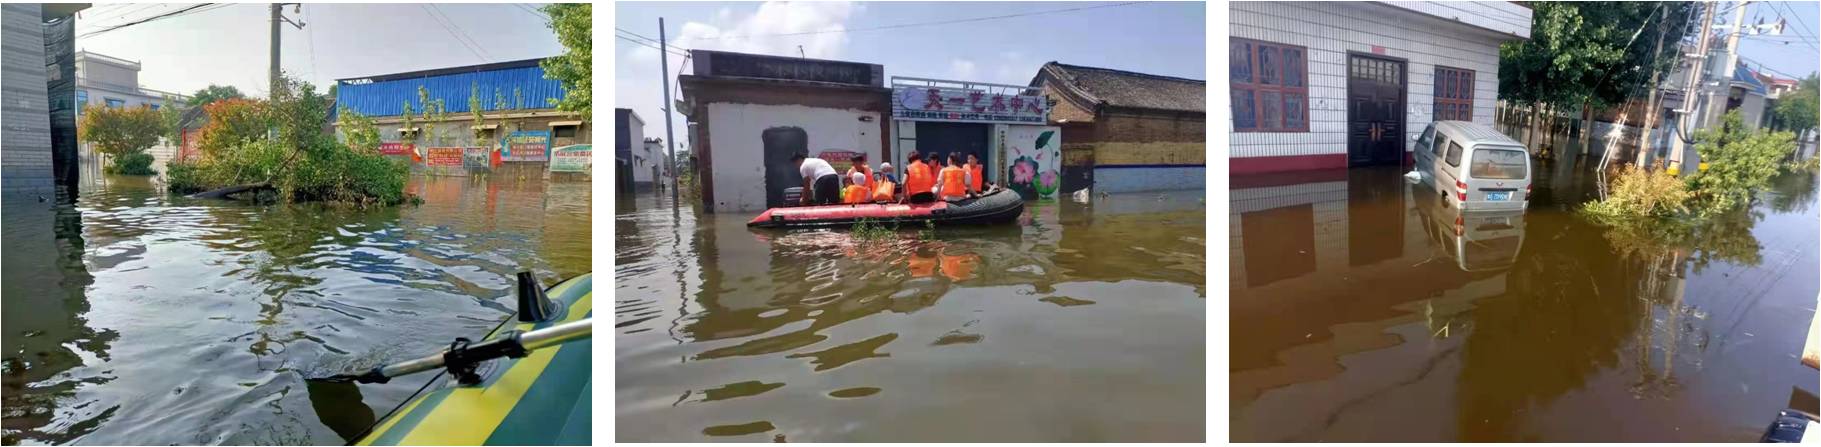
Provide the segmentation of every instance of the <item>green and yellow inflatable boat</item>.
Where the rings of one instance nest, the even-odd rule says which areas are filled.
[[[431,380],[444,382],[439,388],[423,390],[378,423],[370,432],[358,439],[354,445],[588,445],[594,443],[591,434],[591,339],[582,339],[530,351],[522,358],[496,358],[477,370],[481,383],[463,386],[446,374]],[[538,323],[510,319],[485,337],[491,340],[512,330],[531,331],[592,318],[591,274],[582,274],[544,290],[553,311]]]

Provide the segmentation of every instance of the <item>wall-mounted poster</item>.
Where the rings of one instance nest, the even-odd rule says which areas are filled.
[[[592,153],[590,144],[582,144],[561,147],[554,149],[549,165],[552,172],[591,172]]]
[[[396,156],[405,156],[411,154],[411,143],[403,142],[382,142],[378,147],[378,151],[381,155]]]
[[[550,131],[518,131],[508,135],[501,143],[502,160],[510,162],[543,162],[549,160],[549,152],[552,142],[552,135]]]
[[[1001,141],[1006,153],[1004,159],[1008,160],[1007,169],[1009,176],[1006,183],[1009,188],[1018,192],[1027,199],[1052,198],[1060,187],[1061,177],[1061,143],[1060,128],[1053,126],[1032,126],[1010,125],[1004,127]]]
[[[853,158],[862,155],[860,152],[840,149],[824,149],[815,156],[829,163],[834,168],[837,173],[844,174],[852,167]]]
[[[458,147],[431,147],[425,149],[426,155],[425,160],[425,164],[429,166],[463,166],[464,152],[464,148]]]
[[[489,147],[468,147],[463,149],[463,158],[462,165],[467,168],[474,169],[487,169],[491,167],[491,155],[494,149]]]

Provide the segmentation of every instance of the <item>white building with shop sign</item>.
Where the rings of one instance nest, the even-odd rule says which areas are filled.
[[[912,150],[926,156],[933,153],[943,161],[952,153],[976,156],[984,166],[985,181],[1017,190],[1027,198],[1054,197],[1062,179],[1060,149],[1062,142],[1060,128],[1046,125],[1050,108],[1040,89],[1025,86],[905,77],[894,77],[892,81],[892,147],[890,161],[901,174]]]

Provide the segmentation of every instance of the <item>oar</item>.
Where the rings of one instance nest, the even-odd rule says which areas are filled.
[[[475,367],[482,362],[503,357],[520,358],[535,350],[591,338],[592,330],[592,318],[530,331],[512,331],[493,339],[478,343],[469,344],[468,339],[460,338],[450,347],[436,354],[381,366],[360,374],[340,374],[322,378],[306,379],[312,381],[339,383],[385,383],[393,378],[446,367],[461,384],[474,384],[480,382],[480,378],[474,371]]]

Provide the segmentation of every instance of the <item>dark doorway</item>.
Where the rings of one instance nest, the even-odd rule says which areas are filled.
[[[1093,173],[1095,165],[1092,146],[1082,145],[1077,147],[1065,147],[1061,150],[1063,158],[1063,173],[1061,189],[1058,195],[1065,195],[1072,194],[1082,189],[1091,188],[1093,181]]]
[[[933,153],[939,155],[941,163],[946,163],[948,153],[961,152],[963,163],[967,154],[972,154],[979,158],[981,165],[994,166],[988,150],[991,139],[991,125],[980,123],[920,122],[916,123],[916,148],[926,156]],[[993,181],[997,178],[990,169],[985,169],[987,181]]]
[[[1379,165],[1384,164],[1401,165],[1404,157],[1404,136],[1405,64],[1399,61],[1351,54],[1348,59],[1348,144],[1349,166]]]
[[[774,127],[764,130],[761,136],[764,154],[766,203],[768,208],[783,206],[785,189],[802,186],[802,177],[799,170],[794,166],[790,159],[793,154],[802,153],[808,155],[807,132],[800,127]]]

